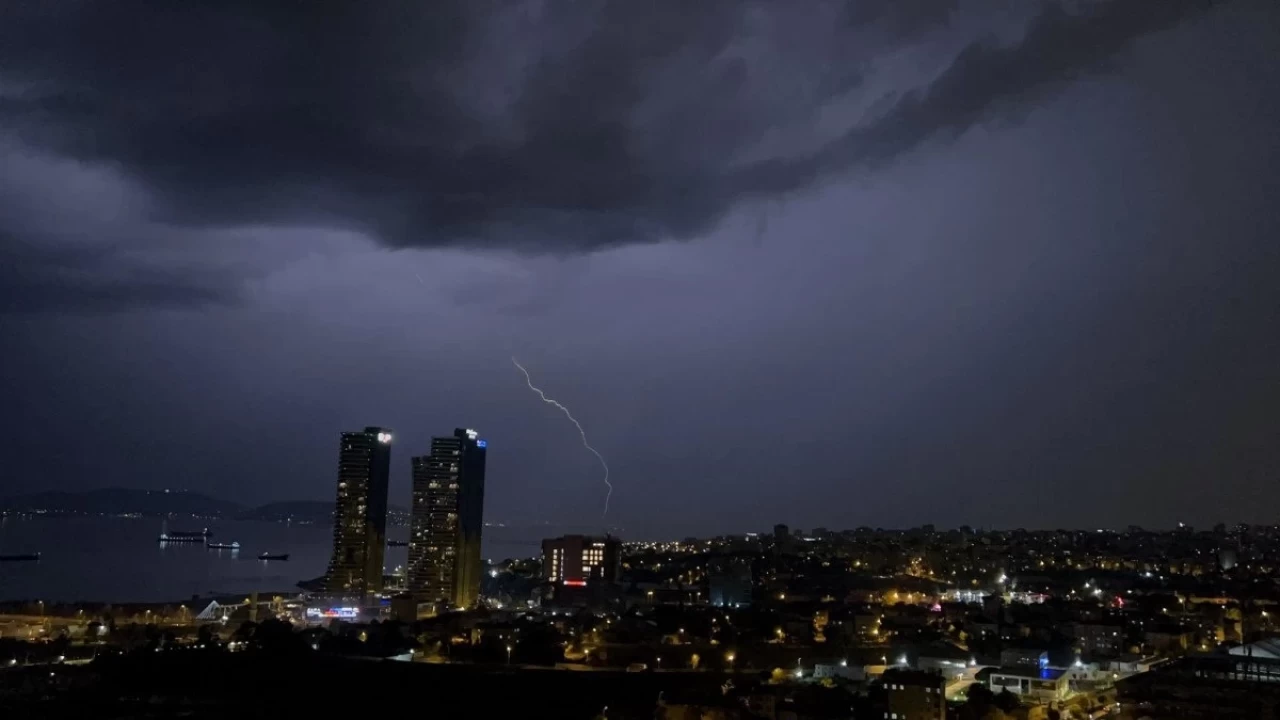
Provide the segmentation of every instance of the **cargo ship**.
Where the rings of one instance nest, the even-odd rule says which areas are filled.
[[[24,562],[39,561],[41,556],[40,553],[29,553],[27,554],[0,554],[0,562]]]
[[[212,532],[206,527],[199,531],[168,531],[167,526],[167,521],[162,526],[162,531],[158,538],[159,543],[204,543],[212,536]]]
[[[209,549],[224,550],[224,549],[231,550],[239,550],[241,545],[237,542],[230,543],[209,543],[205,546]]]
[[[205,542],[206,537],[200,534],[180,533],[162,533],[158,538],[158,542],[163,543],[182,543],[201,544]]]
[[[264,552],[259,555],[257,559],[264,561],[287,561],[290,557],[288,553],[280,554],[275,554]]]

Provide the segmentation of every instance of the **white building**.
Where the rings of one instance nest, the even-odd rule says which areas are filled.
[[[1018,696],[1041,702],[1065,699],[1070,694],[1069,679],[1066,670],[1055,668],[1017,667],[1013,668],[1005,667],[995,671],[990,675],[989,688],[996,693],[1006,690]]]

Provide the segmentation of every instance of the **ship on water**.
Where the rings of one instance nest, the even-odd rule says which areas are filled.
[[[0,562],[28,562],[39,561],[41,557],[41,553],[26,553],[24,554],[0,554]]]
[[[202,544],[206,541],[206,536],[198,534],[162,533],[158,538],[159,543],[179,543]]]
[[[206,527],[199,531],[167,531],[167,520],[162,527],[162,531],[157,540],[161,543],[204,543],[214,534]]]
[[[236,542],[226,543],[216,543],[210,542],[205,546],[209,549],[221,550],[225,549],[230,550],[240,550],[240,543]]]
[[[262,552],[258,557],[259,560],[264,561],[287,561],[290,556],[288,553],[280,554],[274,554],[266,552]]]

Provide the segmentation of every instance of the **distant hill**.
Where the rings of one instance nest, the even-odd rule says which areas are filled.
[[[288,501],[271,503],[239,513],[235,519],[245,520],[318,524],[328,524],[332,522],[334,503],[330,501]],[[407,523],[408,510],[397,506],[391,505],[388,510],[388,522],[393,525]]]
[[[26,513],[56,516],[109,516],[136,515],[150,517],[172,515],[182,515],[215,518],[235,515],[243,510],[243,506],[199,493],[183,491],[162,491],[116,488],[106,488],[81,492],[47,491],[9,497],[0,500],[0,511],[12,513]]]
[[[287,501],[271,503],[243,511],[235,517],[239,520],[268,521],[275,522],[291,522],[325,524],[332,521],[334,503],[325,501]]]
[[[207,518],[319,524],[332,523],[333,501],[291,501],[271,503],[254,508],[193,492],[181,491],[159,491],[121,488],[107,488],[80,492],[48,491],[8,497],[0,500],[0,513],[19,513],[52,516],[127,516],[160,517],[172,515]],[[399,525],[408,523],[408,510],[392,505],[388,512],[388,524]]]

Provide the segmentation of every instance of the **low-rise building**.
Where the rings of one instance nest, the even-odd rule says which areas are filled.
[[[1057,668],[1024,666],[1022,667],[1003,667],[991,673],[989,684],[990,689],[996,693],[1006,690],[1013,694],[1039,702],[1047,702],[1064,699],[1070,694],[1069,679],[1065,670]]]
[[[1201,655],[1182,658],[1119,681],[1117,685],[1117,697],[1123,716],[1149,718],[1153,720],[1255,720],[1280,716],[1280,660],[1229,655]]]
[[[1037,647],[1010,647],[1001,651],[1001,662],[1002,666],[1019,667],[1029,667],[1044,668],[1048,666],[1049,659],[1047,651]]]
[[[890,720],[945,720],[946,712],[945,691],[946,681],[944,677],[938,674],[915,670],[892,668],[885,671],[881,678],[886,694],[886,716]]]
[[[727,558],[717,560],[709,564],[708,573],[708,587],[710,598],[710,604],[720,607],[738,608],[749,606],[752,600],[752,571],[750,560],[746,558]]]
[[[1145,645],[1148,650],[1160,653],[1178,653],[1186,650],[1191,642],[1191,635],[1186,629],[1176,625],[1166,625],[1148,629],[1144,634]]]
[[[1069,626],[1068,631],[1076,642],[1077,647],[1083,654],[1114,655],[1124,650],[1125,638],[1125,633],[1123,625],[1119,623],[1101,623],[1077,622]]]
[[[620,575],[621,544],[616,538],[575,535],[568,535],[543,541],[543,576],[547,581],[559,583],[569,586],[584,586],[591,582],[617,583]]]
[[[868,674],[865,667],[858,665],[851,665],[845,661],[834,663],[815,663],[812,677],[817,680],[828,679],[841,679],[859,682],[865,680]]]

